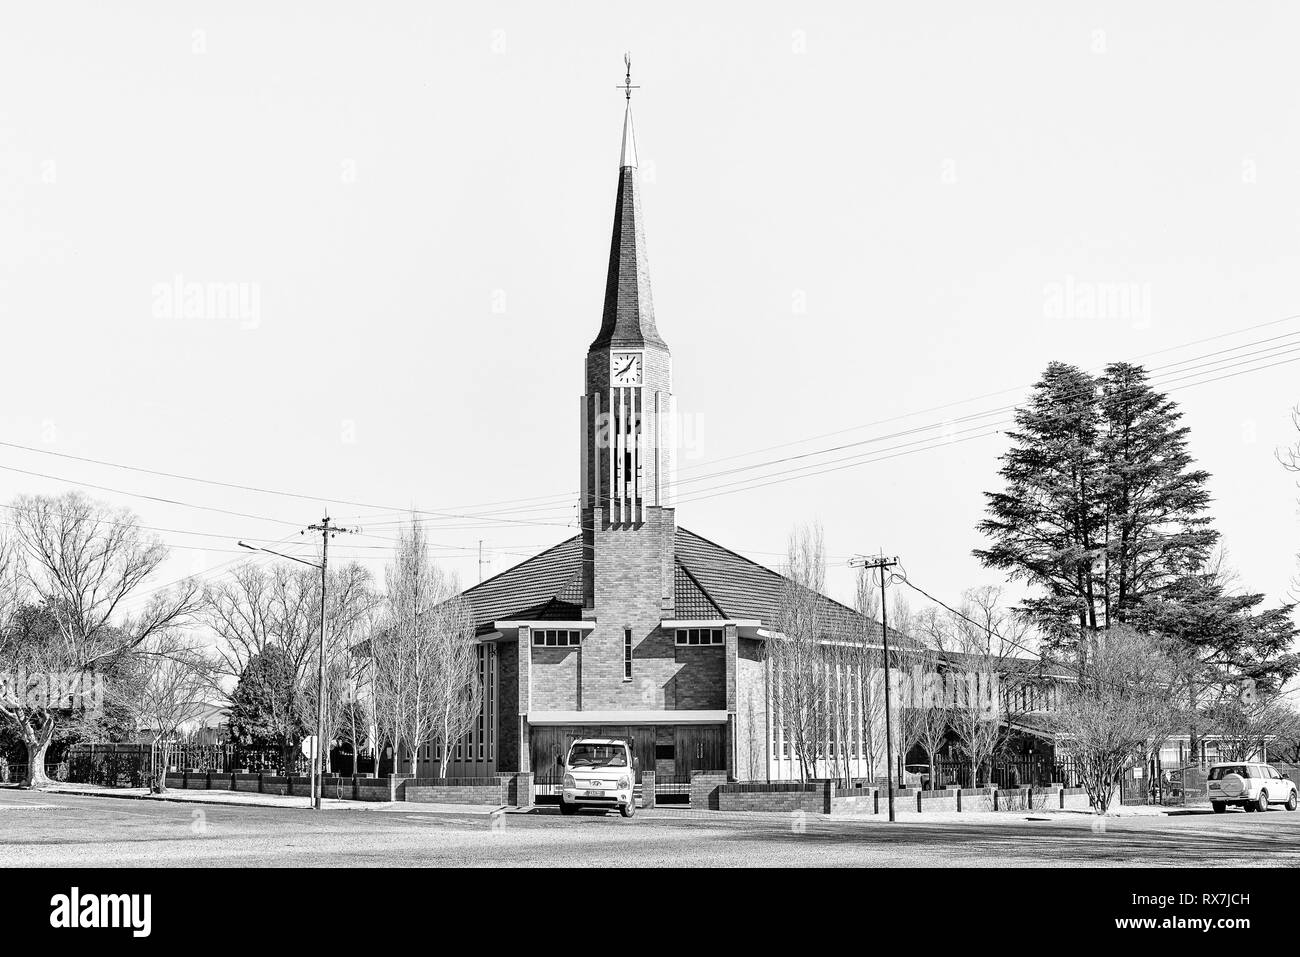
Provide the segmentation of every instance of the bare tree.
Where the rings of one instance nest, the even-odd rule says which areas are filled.
[[[238,681],[252,660],[274,644],[287,662],[293,676],[293,685],[306,701],[306,706],[314,715],[316,707],[320,618],[320,573],[309,567],[283,561],[266,566],[248,561],[212,589],[204,608],[204,619],[217,636],[215,668],[220,674]],[[348,682],[361,665],[352,653],[363,620],[375,602],[370,573],[356,563],[344,563],[330,571],[327,592],[326,667],[327,673],[326,732],[337,732],[344,717],[343,701]]]
[[[776,687],[776,712],[799,763],[802,780],[816,776],[818,761],[825,753],[830,731],[828,666],[822,643],[826,628],[819,595],[825,581],[825,552],[821,527],[814,525],[798,529],[790,534],[784,573],[786,578],[776,615],[780,636],[769,642],[769,655],[772,660]]]
[[[1285,743],[1296,715],[1277,695],[1254,700],[1225,698],[1207,710],[1205,717],[1210,733],[1217,735],[1220,761],[1249,761],[1261,756],[1272,742],[1278,742],[1285,755]]]
[[[937,762],[939,753],[947,741],[954,714],[943,671],[940,648],[950,641],[942,614],[936,609],[927,609],[917,616],[914,629],[916,644],[903,649],[899,659],[907,692],[901,710],[915,740],[926,753],[931,788],[938,787],[939,779]]]
[[[1112,802],[1121,772],[1166,738],[1185,718],[1190,666],[1173,643],[1120,625],[1109,630],[1086,633],[1081,645],[1080,665],[1077,684],[1062,693],[1059,708],[1052,714],[1061,749],[1074,760],[1095,813],[1104,815]]]
[[[1281,723],[1273,743],[1273,750],[1277,752],[1285,762],[1295,765],[1300,764],[1300,714],[1294,706],[1288,704],[1280,706]]]
[[[167,557],[166,547],[155,537],[145,537],[131,512],[112,508],[75,492],[59,497],[21,497],[13,508],[18,541],[25,552],[22,573],[40,605],[52,615],[56,625],[53,635],[18,629],[0,639],[0,670],[42,675],[44,680],[85,687],[97,675],[120,667],[125,658],[150,638],[190,619],[200,605],[200,587],[191,579],[175,589],[156,592],[137,615],[125,615],[123,603],[145,583]],[[45,755],[59,721],[67,719],[66,701],[35,700],[27,696],[0,691],[0,716],[13,725],[28,749],[27,785],[48,784],[44,771]]]
[[[387,599],[384,621],[371,640],[377,717],[396,749],[404,747],[411,756],[411,774],[416,772],[419,749],[430,744],[441,750],[440,776],[445,778],[454,746],[471,732],[481,706],[481,690],[477,673],[478,650],[472,608],[457,593],[456,581],[430,562],[422,523],[413,518],[409,527],[400,531],[394,561],[386,571]]]
[[[947,617],[950,629],[941,640],[949,666],[949,686],[952,726],[958,749],[971,764],[971,785],[977,786],[981,777],[992,784],[992,760],[1003,748],[1012,734],[1021,699],[1019,688],[1025,674],[1024,663],[1030,650],[1027,644],[1029,624],[1003,604],[999,587],[987,586],[966,591],[961,609]]]
[[[208,698],[214,687],[211,663],[200,648],[179,631],[172,629],[157,633],[141,644],[131,656],[120,678],[110,684],[109,697],[135,717],[140,728],[151,736],[151,789],[160,794],[166,790],[167,746],[177,739],[183,726],[201,715],[208,706]]]
[[[859,629],[855,644],[858,705],[857,710],[863,751],[867,765],[867,778],[874,780],[883,766],[885,753],[885,730],[884,726],[886,691],[883,680],[883,651],[879,646],[879,592],[866,569],[861,569],[857,578],[855,607],[859,614]]]

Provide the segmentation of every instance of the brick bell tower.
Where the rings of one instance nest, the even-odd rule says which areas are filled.
[[[638,177],[638,163],[630,102],[630,64],[624,85],[627,99],[602,323],[585,359],[585,393],[581,399],[581,522],[584,558],[583,587],[585,615],[599,619],[598,634],[617,628],[621,648],[624,629],[632,629],[639,638],[672,611],[674,570],[674,411],[670,352],[655,324]]]

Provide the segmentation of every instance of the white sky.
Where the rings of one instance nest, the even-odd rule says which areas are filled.
[[[695,442],[682,479],[1014,403],[1052,358],[1093,367],[1300,313],[1295,277],[1300,266],[1300,131],[1293,55],[1300,10],[1283,2],[1231,9],[1198,3],[1090,4],[1088,9],[953,4],[287,4],[10,5],[0,40],[0,312],[6,348],[0,440],[183,474],[400,508],[507,509],[495,518],[436,520],[429,533],[467,584],[477,579],[480,538],[495,572],[570,534],[577,480],[577,408],[583,356],[600,323],[622,117],[622,51],[633,51],[637,133],[657,321],[675,356],[675,391]],[[880,548],[899,555],[919,585],[953,602],[966,586],[997,580],[969,555],[1004,439],[990,437],[681,506],[680,524],[773,565],[793,524],[820,518],[833,560]],[[1214,515],[1245,585],[1280,599],[1295,568],[1297,491],[1272,452],[1294,438],[1287,411],[1300,397],[1292,364],[1178,392],[1199,462],[1213,473]],[[244,518],[103,493],[161,528],[178,547],[160,583],[231,560],[236,538],[272,542],[321,517],[322,504],[162,479],[0,447],[0,465],[281,520]],[[259,297],[255,320],[156,317],[156,285],[236,282]],[[1117,318],[1060,317],[1051,306],[1054,290],[1093,291],[1130,283],[1137,303]],[[1300,320],[1152,358],[1156,365],[1300,330]],[[69,485],[0,469],[0,499]],[[381,571],[387,539],[360,536],[337,545]],[[907,414],[908,418],[741,459],[715,460]],[[852,575],[839,564],[830,591],[848,599]],[[522,512],[537,503],[484,504],[547,495],[556,509]],[[693,483],[697,489],[768,473],[762,470]],[[923,410],[1008,389],[1007,393],[939,411]],[[334,505],[338,517],[376,510]]]

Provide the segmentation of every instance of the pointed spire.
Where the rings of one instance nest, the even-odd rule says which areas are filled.
[[[638,165],[632,116],[629,99],[625,114],[620,164],[620,168],[634,168]]]
[[[624,121],[620,168],[605,298],[601,329],[590,349],[610,347],[637,347],[650,343],[666,346],[656,328],[650,286],[646,245],[640,199],[638,164],[630,105],[631,90],[638,88],[630,83],[630,56],[624,56],[628,71],[624,83],[618,88],[624,90],[628,101]]]

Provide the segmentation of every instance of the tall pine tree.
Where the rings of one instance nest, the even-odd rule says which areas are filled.
[[[1016,411],[1016,425],[1000,473],[1006,485],[1002,491],[986,493],[988,517],[977,526],[991,543],[974,553],[985,565],[1006,571],[1010,578],[1038,586],[1022,607],[1056,650],[1073,649],[1081,633],[1124,623],[1135,608],[1204,563],[1218,536],[1208,523],[1208,473],[1194,469],[1177,405],[1151,388],[1143,368],[1125,363],[1111,364],[1098,379],[1073,366],[1054,361],[1034,389],[1027,404]]]
[[[1153,390],[1142,367],[1124,362],[1109,365],[1098,382],[1098,467],[1101,478],[1100,499],[1105,527],[1105,548],[1101,572],[1102,602],[1106,624],[1125,621],[1142,601],[1158,593],[1171,581],[1203,567],[1217,538],[1207,513],[1211,495],[1206,487],[1210,473],[1195,468],[1187,446],[1188,427],[1180,424],[1182,414],[1171,399]]]
[[[986,565],[1006,571],[1010,580],[1024,580],[1039,590],[1024,601],[1022,609],[1053,646],[1069,645],[1082,630],[1097,627],[1095,577],[1092,570],[1104,548],[1098,460],[1097,385],[1093,378],[1074,366],[1053,361],[1035,387],[1027,404],[1015,412],[1016,429],[1007,433],[1012,445],[1001,461],[1005,490],[986,493],[988,517],[977,526],[991,541],[989,547],[973,553]]]

